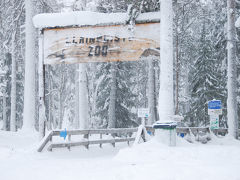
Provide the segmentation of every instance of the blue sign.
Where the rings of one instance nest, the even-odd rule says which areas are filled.
[[[219,100],[211,100],[213,101],[209,101],[208,104],[208,109],[221,109],[222,107],[221,101]]]
[[[184,138],[185,134],[184,133],[180,133],[180,137]]]
[[[65,127],[65,131],[60,131],[60,137],[63,137],[65,141],[67,134],[66,128]]]

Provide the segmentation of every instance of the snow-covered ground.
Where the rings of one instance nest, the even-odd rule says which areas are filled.
[[[41,153],[36,152],[37,143],[37,135],[26,135],[26,133],[20,132],[16,133],[0,131],[0,180],[53,180],[113,180],[142,180],[146,179],[157,180],[223,180],[240,180],[240,141],[227,138],[215,138],[207,144],[202,144],[195,142],[191,144],[180,138],[177,139],[177,147],[169,147],[161,144],[153,138],[151,141],[132,147],[127,147],[126,143],[120,144],[116,144],[116,149],[109,145],[103,145],[102,149],[97,146],[90,146],[89,150],[79,147],[73,148],[70,152],[66,149],[54,149],[52,153],[45,151]]]

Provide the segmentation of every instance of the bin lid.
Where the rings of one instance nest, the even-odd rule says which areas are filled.
[[[157,121],[157,122],[153,124],[153,128],[156,129],[175,129],[177,125],[177,122],[172,121],[174,122],[161,122]]]

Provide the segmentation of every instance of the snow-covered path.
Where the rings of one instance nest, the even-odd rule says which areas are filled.
[[[50,179],[63,180],[86,180],[142,180],[146,179],[161,180],[215,180],[240,180],[240,142],[232,140],[220,139],[215,139],[208,144],[204,145],[198,143],[190,144],[178,138],[178,147],[168,147],[161,144],[154,140],[131,148],[129,148],[124,144],[117,144],[116,148],[106,145],[102,148],[90,146],[89,150],[82,148],[73,148],[70,152],[66,149],[56,150],[49,152],[45,151],[41,153],[36,153],[36,137],[30,137],[20,133],[4,132],[0,130],[0,179],[5,180],[46,180]]]

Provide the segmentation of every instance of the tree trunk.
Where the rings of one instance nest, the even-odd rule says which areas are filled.
[[[116,126],[116,108],[115,110],[116,102],[116,71],[117,67],[116,66],[116,62],[112,62],[111,65],[111,82],[110,99],[109,105],[108,118],[109,118],[108,121],[108,128],[115,128]]]
[[[25,17],[26,15],[25,26],[25,30],[26,34],[25,38],[26,40],[25,55],[25,75],[24,96],[24,103],[23,122],[23,129],[26,130],[34,131],[35,129],[34,125],[35,123],[35,58],[34,54],[35,48],[35,32],[32,20],[34,13],[34,1],[32,0],[25,0],[25,8],[26,12]]]
[[[11,110],[10,127],[10,131],[16,131],[16,66],[15,49],[15,43],[16,35],[16,31],[14,30],[15,32],[12,33],[12,43],[11,49],[12,59],[12,63],[11,80]]]
[[[174,108],[173,93],[173,32],[172,28],[173,24],[172,0],[162,0],[161,3],[161,14],[160,33],[161,31],[160,38],[160,59],[161,63],[160,68],[160,84],[159,101],[158,105],[159,111],[159,115],[160,121],[169,121],[173,115]]]
[[[45,104],[44,81],[44,76],[45,71],[44,69],[45,67],[43,63],[43,51],[42,53],[43,47],[43,36],[40,32],[39,39],[39,64],[38,73],[39,79],[38,83],[39,91],[39,114],[38,112],[39,118],[39,139],[42,139],[45,135],[45,129],[46,119],[45,108]]]
[[[6,97],[7,93],[6,92],[3,96],[3,130],[7,131],[7,121],[6,106]]]
[[[179,112],[179,79],[180,69],[179,54],[179,39],[178,32],[176,32],[176,91],[175,98],[176,96],[175,105],[176,103],[175,114],[177,115]]]
[[[75,118],[73,123],[73,127],[76,129],[80,128],[79,127],[79,64],[77,64],[76,67],[75,82],[75,98],[76,96],[75,101]]]
[[[86,64],[82,63],[83,64],[79,64],[79,115],[80,129],[88,129],[89,125],[89,119],[88,112],[89,108],[88,103],[88,96],[87,85],[86,68]]]
[[[62,96],[63,97],[64,96],[62,92],[60,90],[59,97],[59,125],[58,123],[59,127],[57,128],[62,129],[63,122],[64,118],[63,120],[64,113],[63,100]]]
[[[155,100],[156,102],[155,89],[155,80],[154,63],[154,58],[152,58],[148,60],[148,88],[149,86],[148,95],[148,106],[149,110],[148,125],[152,125],[156,120],[156,116],[155,109],[156,104]]]
[[[52,124],[53,120],[52,116],[53,112],[53,107],[52,109],[53,105],[53,101],[52,98],[53,100],[52,88],[52,84],[51,80],[52,81],[50,77],[48,77],[49,91],[48,97],[49,105],[48,117],[47,122],[47,126],[48,130],[52,130]],[[47,70],[49,70],[48,68]]]
[[[236,62],[236,38],[235,17],[235,0],[227,0],[227,18],[228,24],[227,29],[228,45],[227,43],[228,57],[228,65],[227,78],[228,76],[227,83],[228,94],[227,103],[228,123],[228,128],[229,134],[235,138],[239,137],[238,136],[238,129],[237,108],[237,100],[236,96],[237,86]]]

